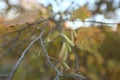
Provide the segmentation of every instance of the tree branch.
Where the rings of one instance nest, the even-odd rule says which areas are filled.
[[[59,80],[59,78],[61,75],[59,70],[54,66],[50,60],[50,56],[49,56],[47,51],[44,45],[44,41],[43,41],[42,37],[44,30],[44,28],[47,26],[45,26],[41,32],[40,37],[39,41],[40,39],[41,48],[42,48],[46,58],[49,65],[55,70],[57,74],[55,80]]]
[[[22,53],[22,54],[17,62],[14,67],[8,78],[8,80],[12,80],[13,77],[20,64],[23,60],[25,56],[27,53],[27,52],[38,39],[39,41],[39,37],[41,36],[39,36],[31,42],[28,46]]]
[[[12,80],[13,77],[18,68],[23,60],[28,51],[32,46],[35,42],[41,38],[41,35],[43,31],[42,30],[38,37],[33,40],[28,46],[22,53],[22,54],[17,62],[14,67],[11,73],[9,74],[8,79],[8,80]]]
[[[120,24],[117,22],[108,22],[96,21],[88,20],[90,21],[79,21],[82,22],[88,22],[93,23],[96,24],[94,23],[103,24]]]

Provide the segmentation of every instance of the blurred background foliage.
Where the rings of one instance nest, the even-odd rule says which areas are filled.
[[[107,24],[105,25],[101,25],[97,26],[92,24],[91,26],[87,28],[83,26],[75,30],[76,32],[76,37],[75,35],[73,39],[72,32],[75,32],[69,28],[68,30],[68,27],[65,23],[62,23],[63,28],[63,32],[66,36],[72,40],[75,45],[75,47],[73,51],[69,51],[67,55],[67,58],[65,62],[70,68],[69,70],[65,70],[67,66],[63,66],[64,70],[64,73],[68,74],[70,73],[74,73],[77,71],[76,68],[76,55],[79,59],[79,71],[89,80],[120,80],[120,62],[119,64],[120,58],[120,32],[118,27],[116,31],[113,31]],[[32,25],[28,28],[24,28],[28,25],[23,23],[32,23],[33,21],[37,19],[30,15],[30,18],[20,19],[21,20],[17,19],[21,17],[19,17],[16,19],[10,20],[3,22],[5,24],[0,24],[0,80],[6,80],[6,75],[11,72],[12,68],[19,58],[24,49],[28,46],[30,42],[38,36],[40,32],[42,26],[45,26],[42,24],[38,24],[37,28],[33,25]],[[19,68],[14,76],[13,80],[53,80],[54,75],[55,77],[55,72],[47,63],[43,53],[40,47],[40,44],[38,40],[32,47],[28,52]],[[110,18],[114,17],[109,13],[113,14],[116,10],[120,8],[119,1],[119,4],[115,3],[115,0],[96,0],[94,4],[95,4],[94,9],[90,9],[90,4],[86,3],[84,6],[80,6],[76,4],[79,8],[76,9],[72,8],[69,10],[72,12],[72,16],[68,19],[70,20],[76,19],[84,20],[99,13],[105,15],[106,18]],[[59,59],[59,55],[64,41],[61,37],[55,39],[59,34],[55,27],[56,24],[54,22],[50,21],[47,28],[45,30],[44,36],[45,46],[50,56]],[[43,14],[40,10],[39,18],[47,18],[51,16],[54,12],[49,13],[49,8],[52,6],[48,6],[43,8],[47,11]],[[8,7],[6,11],[6,14],[13,6],[17,9],[23,12],[26,11],[23,6],[11,5],[8,0],[6,0]],[[61,80],[79,80],[74,78],[68,77],[61,77]],[[59,64],[53,60],[55,59],[51,59],[54,65],[58,65]],[[0,22],[2,22],[4,17],[0,17]],[[102,9],[103,6],[108,6],[104,9]],[[17,27],[13,27],[9,28],[9,26],[15,26]],[[62,12],[63,15],[66,15],[66,13]],[[55,40],[51,42],[48,42],[52,40]],[[31,2],[32,7],[33,9],[33,6]],[[23,17],[26,17],[25,14]],[[7,26],[7,28],[5,27],[3,26]]]

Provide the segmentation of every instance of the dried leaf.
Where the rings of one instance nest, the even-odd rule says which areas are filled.
[[[32,23],[36,21],[39,17],[39,13],[36,11],[25,11],[25,12],[16,18],[12,20],[8,21],[4,21],[3,24],[4,26],[8,28],[12,26],[22,25],[23,24],[28,23]]]
[[[78,32],[78,35],[75,41],[75,45],[82,50],[88,51],[92,53],[97,53],[98,48],[100,47],[105,37],[101,30],[97,28],[93,27],[89,28],[80,28]]]
[[[83,7],[81,7],[77,10],[73,12],[73,18],[78,18],[82,20],[83,20],[91,16],[90,10],[89,12],[85,6]]]

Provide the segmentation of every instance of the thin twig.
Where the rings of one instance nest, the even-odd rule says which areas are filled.
[[[107,22],[95,21],[90,20],[88,21],[81,21],[79,22],[84,22],[84,23],[88,22],[92,23],[105,24],[119,24],[119,22]]]
[[[42,38],[44,30],[44,28],[47,26],[45,26],[41,32],[40,37],[39,41],[40,39],[41,48],[42,48],[46,58],[49,65],[55,70],[57,75],[56,76],[55,80],[59,80],[60,75],[61,75],[59,70],[54,66],[50,60],[50,58],[46,49],[44,45],[44,42]]]
[[[82,79],[83,80],[87,80],[87,78],[82,75],[74,73],[70,73],[72,74],[66,74],[59,76],[62,77],[68,77],[77,78],[81,80]]]
[[[79,69],[80,68],[79,61],[79,56],[76,51],[74,47],[72,50],[75,55],[75,57],[76,61],[75,59],[76,63],[77,74],[72,74],[75,76],[81,79],[82,80],[86,80],[86,76],[85,78],[81,73]]]
[[[39,41],[39,37],[38,37],[32,41],[28,46],[22,53],[22,54],[17,62],[14,67],[8,78],[8,80],[12,80],[13,77],[20,64],[23,60],[25,56],[27,53],[27,52],[38,39]]]
[[[9,75],[8,80],[12,80],[13,77],[18,68],[23,60],[28,51],[32,46],[35,42],[41,38],[41,32],[40,35],[31,42],[28,46],[22,53],[22,54],[17,62],[14,67],[12,71]]]
[[[79,70],[79,66],[80,68],[79,63],[79,59],[77,54],[75,53],[74,52],[76,61],[76,67],[78,74],[81,74]]]

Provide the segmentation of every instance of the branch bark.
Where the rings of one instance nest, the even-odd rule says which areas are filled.
[[[60,75],[61,76],[60,72],[57,68],[57,67],[54,66],[50,60],[50,56],[49,56],[47,51],[44,45],[44,40],[43,42],[42,36],[44,32],[44,28],[47,26],[45,26],[41,32],[39,40],[40,40],[41,47],[44,53],[48,63],[56,72],[57,76],[56,74],[55,80],[59,80]]]
[[[33,40],[28,46],[22,53],[22,54],[14,66],[14,67],[11,73],[9,74],[8,79],[8,80],[12,80],[12,79],[14,75],[21,63],[24,59],[24,58],[28,51],[32,46],[35,42],[41,38],[41,35],[43,31],[42,30],[38,37]],[[37,23],[39,23],[38,21]],[[40,20],[40,22],[41,22],[41,21]]]

